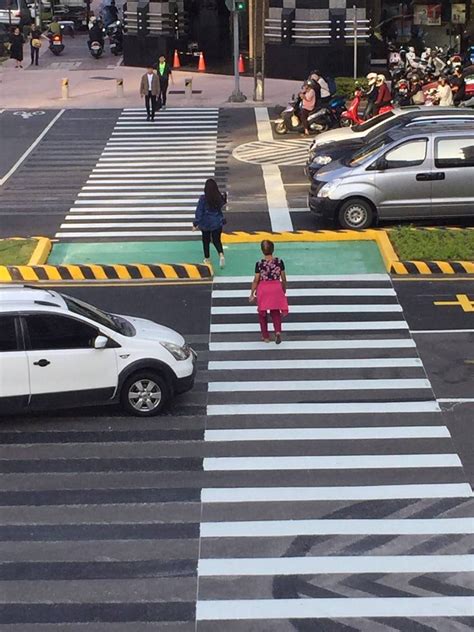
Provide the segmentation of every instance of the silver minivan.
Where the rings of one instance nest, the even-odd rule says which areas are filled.
[[[345,157],[329,164],[318,171],[313,180],[309,196],[309,205],[312,212],[326,219],[339,222],[342,227],[352,229],[367,228],[378,219],[383,220],[403,219],[408,220],[470,216],[474,219],[474,123],[465,123],[462,127],[445,123],[439,131],[434,131],[432,125],[417,125],[414,129],[393,130]]]

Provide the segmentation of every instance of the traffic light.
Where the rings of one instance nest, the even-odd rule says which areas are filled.
[[[330,19],[330,35],[331,43],[334,45],[340,46],[344,45],[345,37],[345,20],[344,11],[340,12],[333,11],[335,12],[331,12]]]
[[[283,8],[281,16],[281,38],[282,44],[288,46],[293,43],[294,26],[295,14],[295,9],[291,9]]]

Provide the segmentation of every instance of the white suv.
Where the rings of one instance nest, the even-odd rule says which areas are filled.
[[[193,387],[196,368],[196,354],[177,332],[148,320],[132,317],[110,314],[75,298],[53,291],[26,286],[2,285],[0,289],[0,413],[22,410],[82,406],[120,402],[127,413],[144,417],[158,414],[173,395],[187,391]]]

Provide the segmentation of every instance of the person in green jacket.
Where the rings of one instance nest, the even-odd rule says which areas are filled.
[[[166,59],[164,55],[160,55],[157,67],[157,72],[159,80],[160,86],[160,93],[158,98],[157,109],[166,109],[167,94],[169,82],[170,77],[171,81],[174,85],[174,82],[171,68]]]

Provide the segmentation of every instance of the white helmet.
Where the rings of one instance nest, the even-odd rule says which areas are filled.
[[[414,55],[415,51],[415,48],[413,46],[409,46],[408,48],[408,52],[411,53],[413,53]]]
[[[368,80],[368,84],[371,85],[372,85],[376,82],[377,78],[377,73],[373,72],[367,74],[366,79]]]
[[[386,78],[383,74],[380,74],[376,75],[376,85],[379,86],[383,83],[385,82]]]

